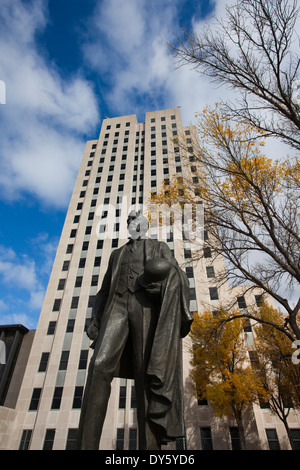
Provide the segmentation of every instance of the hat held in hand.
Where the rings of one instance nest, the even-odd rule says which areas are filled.
[[[144,288],[150,283],[159,282],[165,279],[169,273],[171,268],[171,264],[166,260],[162,258],[154,258],[156,259],[149,260],[144,267],[144,271],[140,277],[139,277],[138,281]]]

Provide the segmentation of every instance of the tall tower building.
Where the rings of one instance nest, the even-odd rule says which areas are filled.
[[[10,427],[10,441],[7,448],[36,450],[47,449],[73,449],[79,422],[81,402],[87,374],[87,368],[92,352],[89,340],[85,333],[91,314],[93,302],[107,268],[109,257],[112,250],[126,243],[128,237],[126,223],[128,212],[132,209],[140,209],[146,214],[151,193],[160,190],[162,182],[175,175],[179,178],[191,177],[196,178],[200,169],[192,158],[192,142],[197,140],[196,127],[182,125],[179,108],[146,113],[144,123],[138,123],[135,115],[104,119],[98,140],[92,140],[87,142],[67,213],[22,385]],[[190,449],[230,449],[237,445],[236,429],[234,424],[215,418],[207,403],[198,403],[194,396],[189,377],[190,341],[188,337],[183,340],[183,351],[186,422],[187,433],[185,443],[176,442],[177,447],[186,446]],[[190,283],[190,311],[209,306],[214,310],[228,294],[226,283],[219,289],[214,283],[214,276],[218,269],[223,269],[223,259],[214,260],[209,252],[195,265],[192,261],[193,247],[188,237],[175,237],[169,234],[160,235],[153,226],[148,236],[165,239],[178,261],[186,270]],[[137,431],[134,381],[116,378],[113,382],[112,391],[99,449],[135,449],[137,445]],[[270,423],[265,426],[257,410],[251,414],[251,437],[254,448],[268,448],[265,427],[275,430],[276,426]],[[178,148],[174,139],[178,133],[186,139],[186,151]],[[191,165],[183,165],[183,156]]]

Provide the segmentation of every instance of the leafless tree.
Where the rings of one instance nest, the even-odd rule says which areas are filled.
[[[189,64],[201,74],[208,76],[216,83],[229,86],[239,93],[239,99],[236,104],[227,103],[226,108],[232,116],[241,119],[262,130],[265,134],[277,137],[299,150],[300,146],[300,118],[299,114],[300,94],[298,99],[297,90],[299,75],[300,60],[298,55],[299,41],[295,27],[298,16],[297,0],[240,0],[233,6],[227,7],[225,18],[217,21],[213,26],[204,26],[201,35],[187,34],[169,47],[179,64]]]

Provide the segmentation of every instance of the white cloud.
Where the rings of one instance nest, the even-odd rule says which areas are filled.
[[[46,125],[31,120],[22,124],[21,133],[12,144],[9,138],[3,140],[0,182],[5,198],[13,200],[19,198],[21,194],[28,193],[36,197],[45,204],[50,204],[59,207],[65,207],[69,200],[79,166],[84,147],[83,143],[80,139],[47,127]]]
[[[105,0],[95,10],[91,24],[91,28],[95,33],[83,46],[84,53],[91,66],[107,77],[108,88],[105,97],[113,113],[120,115],[136,113],[143,118],[144,112],[165,107],[169,108],[180,106],[184,124],[190,123],[194,118],[195,113],[211,102],[219,100],[222,92],[210,84],[209,80],[187,67],[177,68],[175,61],[168,50],[167,44],[173,41],[176,34],[180,34],[179,17],[179,7],[183,5],[183,1],[149,2],[138,0]]]
[[[23,256],[21,260],[16,257],[18,256],[9,249],[9,256],[6,256],[6,247],[1,247],[0,260],[0,275],[3,282],[8,288],[13,286],[17,289],[24,289],[30,291],[34,291],[39,290],[40,285],[39,282],[34,261],[26,256]]]
[[[135,49],[139,47],[143,42],[146,27],[145,22],[145,12],[144,7],[146,3],[142,0],[107,0],[98,3],[95,15],[95,24],[99,31],[103,33],[106,37],[108,42],[112,48],[118,51],[118,53],[129,55]]]
[[[25,193],[33,195],[45,203],[66,208],[82,154],[84,145],[81,135],[92,131],[98,123],[97,101],[91,84],[78,74],[67,79],[62,76],[57,68],[43,57],[35,41],[36,33],[44,29],[47,23],[46,0],[40,0],[25,4],[19,0],[2,0],[0,14],[1,23],[0,38],[1,55],[0,59],[1,79],[6,83],[6,104],[1,106],[0,186],[2,198],[17,199]]]
[[[33,329],[36,327],[36,323],[32,318],[25,314],[17,314],[11,313],[13,314],[4,315],[0,315],[0,325],[12,325],[21,324],[28,328],[29,329]]]
[[[27,248],[31,255],[24,253],[24,248],[21,252],[17,252],[11,248],[0,244],[0,324],[21,323],[30,328],[34,328],[43,303],[49,277],[53,264],[58,242],[58,238],[50,238],[48,234],[44,232],[40,232],[32,239],[28,240]]]
[[[5,316],[15,314],[14,311],[21,310],[35,312],[41,309],[48,279],[52,265],[57,245],[57,240],[51,240],[46,233],[41,233],[30,243],[35,249],[30,256],[23,254],[19,254],[10,248],[5,246],[0,246],[0,278],[2,293],[2,298],[0,302],[0,310],[4,312]]]

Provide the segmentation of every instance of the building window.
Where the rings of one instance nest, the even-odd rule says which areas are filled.
[[[246,303],[245,298],[244,296],[241,296],[237,298],[239,308],[242,309],[246,309],[247,307]]]
[[[129,450],[136,450],[137,446],[137,429],[135,428],[130,428],[129,431]]]
[[[123,450],[124,448],[124,428],[119,428],[117,429],[116,444],[116,450]]]
[[[43,450],[52,450],[54,441],[55,433],[55,429],[47,429],[46,431],[45,438],[43,446]]]
[[[252,327],[250,321],[250,319],[248,318],[246,319],[245,320],[245,326],[243,328],[244,332],[252,332]]]
[[[60,407],[63,390],[63,387],[55,387],[53,397],[51,408],[52,409],[59,409]]]
[[[45,372],[47,367],[48,362],[50,354],[49,352],[44,352],[42,354],[39,366],[38,372]]]
[[[32,394],[31,401],[29,407],[29,411],[36,411],[38,408],[40,397],[42,389],[40,388],[34,388]]]
[[[66,370],[67,368],[69,357],[69,351],[62,351],[61,356],[59,367],[59,370]]]
[[[89,246],[89,242],[88,241],[84,241],[82,245],[82,249],[83,251],[87,251]]]
[[[265,429],[269,447],[270,450],[280,450],[280,445],[276,429]]]
[[[97,243],[97,249],[102,249],[103,247],[103,240],[98,240]]]
[[[203,251],[204,253],[204,258],[211,258],[212,254],[211,256],[211,249],[210,247],[206,247],[206,249],[205,247]]]
[[[210,287],[209,289],[210,299],[213,300],[218,300],[219,296],[218,298],[218,291],[216,287]]]
[[[196,300],[196,292],[195,288],[190,288],[190,298],[191,302],[192,300]]]
[[[111,247],[113,248],[117,248],[118,246],[118,239],[112,239]]]
[[[213,266],[207,266],[206,269],[207,278],[213,278],[215,277],[214,268]]]
[[[88,350],[81,350],[79,362],[78,369],[86,369],[87,367],[88,354]]]
[[[75,283],[75,287],[81,287],[83,278],[82,276],[77,276],[76,279]]]
[[[56,289],[60,290],[63,290],[65,286],[65,283],[66,279],[60,279],[58,284],[58,288]]]
[[[32,430],[30,429],[28,430],[23,430],[23,431],[19,447],[19,450],[28,450],[32,434]]]
[[[76,231],[76,229],[72,229],[70,234],[70,238],[75,238],[76,236],[77,229]]]
[[[119,397],[119,409],[125,409],[126,405],[126,386],[120,386]]]
[[[50,321],[48,326],[47,335],[54,335],[55,330],[56,326],[56,321]]]
[[[67,325],[66,329],[66,333],[72,333],[74,331],[75,319],[69,319]]]
[[[99,267],[101,263],[101,257],[97,257],[95,258],[94,267]]]
[[[79,300],[79,296],[75,296],[72,298],[71,307],[72,308],[77,308],[78,306]]]
[[[79,268],[83,268],[85,267],[86,259],[87,258],[80,258],[79,264],[78,266]]]
[[[76,445],[78,433],[78,429],[68,429],[68,433],[67,438],[65,450],[76,450]]]
[[[83,392],[84,391],[84,387],[82,386],[76,386],[75,389],[74,393],[73,402],[72,408],[75,409],[79,409],[81,408]]]
[[[213,450],[212,437],[211,432],[211,428],[209,427],[201,427],[200,430],[200,434],[201,440],[202,450]]]
[[[59,311],[61,302],[61,299],[55,299],[54,302],[53,307],[53,311]]]
[[[188,278],[193,278],[194,276],[194,274],[193,267],[186,267],[186,273]]]
[[[62,271],[68,271],[69,267],[70,261],[64,261],[62,269]],[[72,244],[71,246],[73,246]]]
[[[300,450],[300,429],[290,429],[291,438],[293,443],[293,450]]]
[[[73,244],[69,244],[67,247],[66,253],[69,254],[71,254],[73,250],[73,246],[75,246]]]
[[[239,432],[237,427],[230,427],[229,431],[230,431],[231,442],[232,450],[241,450],[241,444],[240,439]]]
[[[95,302],[96,296],[94,295],[90,295],[88,301],[88,308],[93,308]]]
[[[198,399],[197,402],[198,406],[208,406],[208,402],[207,399]]]
[[[98,275],[93,275],[91,281],[91,286],[96,286],[98,285],[98,281],[99,277]]]

